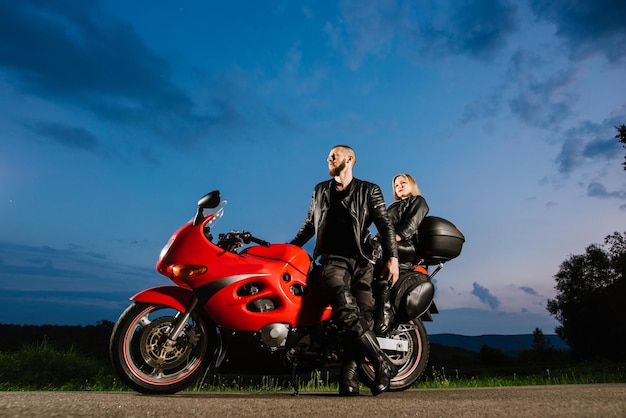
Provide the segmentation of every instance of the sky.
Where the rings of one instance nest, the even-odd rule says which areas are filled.
[[[381,185],[387,204],[392,202],[391,178],[398,173],[412,173],[430,207],[430,214],[454,221],[467,238],[461,254],[436,275],[436,303],[440,311],[427,326],[429,333],[484,334],[531,334],[536,327],[550,335],[558,324],[546,309],[546,301],[556,295],[554,277],[562,262],[616,231],[626,231],[626,174],[622,166],[624,155],[615,127],[626,123],[626,3],[622,0],[518,1],[395,0],[304,1],[190,1],[0,0],[0,305],[0,323],[86,325],[118,318],[135,292],[171,282],[154,270],[159,251],[174,231],[193,217],[199,197],[216,188],[228,202],[224,216],[215,227],[219,233],[242,229],[271,242],[289,242],[304,220],[314,185],[329,178],[325,159],[334,144],[349,144],[357,153],[354,176]]]

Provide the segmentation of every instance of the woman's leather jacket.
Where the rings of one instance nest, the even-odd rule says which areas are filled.
[[[425,199],[421,196],[411,196],[404,199],[396,201],[388,207],[388,214],[397,235],[401,236],[402,240],[397,243],[400,263],[412,263],[415,258],[415,246],[418,240],[417,233],[419,227],[423,219],[430,211]]]

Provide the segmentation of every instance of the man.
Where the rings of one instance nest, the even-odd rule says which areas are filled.
[[[331,150],[327,159],[331,180],[322,182],[315,186],[306,219],[291,243],[301,246],[316,234],[313,258],[320,257],[321,280],[328,292],[333,311],[339,325],[345,329],[345,346],[339,391],[341,395],[351,396],[360,394],[357,376],[360,361],[365,355],[374,366],[376,375],[371,391],[375,396],[389,389],[390,380],[398,371],[380,348],[375,335],[371,330],[374,301],[372,293],[373,265],[368,227],[374,222],[380,235],[384,263],[383,276],[395,284],[399,273],[395,233],[387,214],[386,207],[380,186],[354,178],[352,171],[357,159],[354,150],[347,145],[337,145]]]

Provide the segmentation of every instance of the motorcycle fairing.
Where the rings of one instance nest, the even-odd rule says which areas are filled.
[[[157,286],[139,292],[131,297],[130,299],[137,302],[155,303],[168,306],[180,312],[185,312],[187,307],[194,296],[192,291],[188,289],[176,286]]]
[[[311,258],[308,253],[298,246],[287,244],[274,244],[267,247],[258,245],[249,247],[243,250],[241,254],[243,255],[247,254],[269,260],[279,260],[288,264],[302,274],[306,276],[310,266]]]
[[[178,285],[192,290],[198,298],[201,308],[220,328],[247,331],[258,331],[265,325],[278,322],[288,324],[291,328],[311,325],[323,320],[330,318],[331,310],[327,305],[320,303],[321,298],[318,290],[309,288],[307,284],[307,275],[311,261],[307,252],[298,246],[287,244],[273,244],[268,247],[258,246],[251,246],[240,253],[232,252],[219,247],[209,240],[203,231],[204,222],[196,226],[189,222],[173,234],[165,252],[157,263],[157,271],[171,278]],[[172,267],[176,265],[206,265],[206,272],[190,278],[176,277]],[[249,306],[256,301],[261,304],[271,301],[273,305],[269,310],[253,311]],[[245,285],[255,285],[260,289],[257,293],[249,294],[239,291]]]
[[[249,260],[249,266],[255,266],[256,273],[243,274],[224,279],[214,279],[194,290],[207,314],[220,328],[247,331],[258,331],[268,323],[286,323],[292,328],[312,325],[330,318],[331,308],[321,302],[322,298],[317,289],[309,287],[306,282],[306,275],[299,270],[281,260],[265,260],[260,264],[257,257],[250,255],[242,255],[239,268]],[[271,301],[272,308],[262,311],[254,311],[249,307],[256,301]],[[241,291],[248,286],[253,286],[259,290],[249,294]]]

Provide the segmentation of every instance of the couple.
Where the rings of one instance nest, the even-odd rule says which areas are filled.
[[[428,211],[425,200],[418,194],[417,185],[410,175],[399,175],[394,178],[394,197],[398,200],[387,209],[381,189],[378,185],[354,178],[352,171],[356,161],[355,151],[347,145],[338,145],[332,148],[327,159],[331,180],[322,182],[315,186],[306,219],[291,243],[302,247],[315,234],[314,260],[318,257],[321,268],[319,278],[327,290],[336,320],[345,331],[344,357],[342,364],[339,394],[349,396],[359,394],[358,367],[365,356],[375,368],[375,379],[371,391],[375,396],[387,390],[391,379],[398,371],[387,356],[380,348],[372,327],[375,304],[372,288],[374,265],[368,228],[373,221],[377,229],[382,252],[381,280],[385,283],[391,282],[391,287],[398,280],[400,263],[411,262],[416,254],[411,242],[419,224]]]

